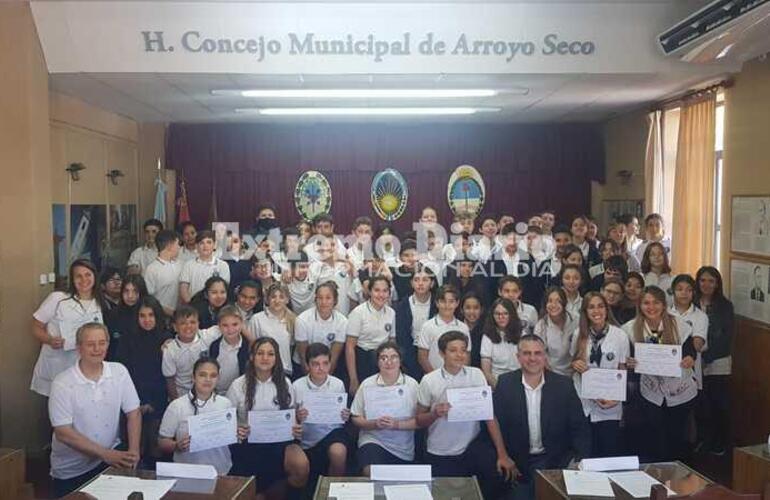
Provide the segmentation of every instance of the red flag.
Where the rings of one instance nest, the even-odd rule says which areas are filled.
[[[179,188],[180,192],[179,197],[177,201],[177,223],[180,224],[191,220],[189,210],[187,194],[185,181],[183,177],[180,180],[180,184]]]

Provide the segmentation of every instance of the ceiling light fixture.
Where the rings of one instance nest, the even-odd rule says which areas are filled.
[[[248,90],[213,90],[211,94],[222,96],[239,96],[253,98],[300,98],[357,99],[429,98],[455,98],[490,97],[498,95],[498,91],[491,89],[252,89]]]
[[[304,108],[241,108],[234,110],[238,113],[251,113],[274,116],[386,116],[409,115],[469,115],[484,112],[499,112],[502,108],[460,107],[306,107]]]

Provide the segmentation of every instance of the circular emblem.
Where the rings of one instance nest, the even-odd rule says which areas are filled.
[[[296,209],[303,218],[308,221],[313,220],[316,216],[329,213],[332,201],[330,185],[324,175],[317,171],[310,170],[303,173],[300,177],[295,187],[294,196],[294,201]]]
[[[622,378],[622,374],[621,373],[617,373],[616,375],[616,379],[619,380],[623,379]]]
[[[478,171],[473,167],[469,165],[462,165],[457,167],[450,177],[447,190],[447,197],[449,205],[454,214],[465,213],[469,213],[475,217],[480,213],[483,207],[485,198],[485,186],[482,178]]]
[[[291,415],[290,413],[286,413],[284,416],[285,420],[288,421],[291,419]]]
[[[373,180],[371,190],[371,200],[373,208],[379,217],[387,221],[393,221],[399,218],[404,212],[406,208],[408,196],[408,190],[406,182],[400,173],[392,168],[389,168],[378,173]]]
[[[672,348],[671,354],[672,352],[672,356],[676,356],[678,352],[678,351],[675,347],[673,350]]]
[[[328,333],[326,336],[327,341],[332,342],[335,338],[335,334],[333,333]]]
[[[483,390],[482,393],[481,392],[483,398],[486,398],[488,396],[488,392],[485,390]]]
[[[342,403],[343,401],[343,396],[338,396],[337,401],[338,403]]]
[[[606,353],[606,355],[607,361],[611,361],[615,358],[614,353],[610,352]]]
[[[392,326],[389,322],[387,325],[386,323],[384,327],[386,332],[390,332],[392,330]]]
[[[398,390],[398,394],[399,396],[403,396],[404,394],[404,390],[400,388]]]
[[[308,291],[312,291],[313,290],[315,285],[312,282],[307,284],[307,289]]]

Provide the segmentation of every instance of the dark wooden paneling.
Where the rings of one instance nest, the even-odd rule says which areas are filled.
[[[734,345],[732,372],[732,402],[731,409],[733,435],[736,445],[743,446],[767,442],[770,425],[770,327],[757,322],[737,317]]]

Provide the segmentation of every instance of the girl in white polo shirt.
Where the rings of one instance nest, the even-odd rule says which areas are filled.
[[[522,333],[519,317],[512,302],[508,299],[498,298],[490,308],[490,313],[485,323],[481,347],[481,368],[490,386],[495,387],[499,375],[520,368],[516,355],[518,341]]]
[[[221,395],[217,395],[215,390],[219,376],[220,366],[214,358],[200,357],[193,366],[193,386],[189,393],[179,397],[170,403],[163,416],[159,432],[158,444],[161,451],[167,454],[173,453],[175,462],[199,464],[208,464],[214,466],[220,476],[228,474],[232,466],[231,456],[229,448],[225,446],[194,452],[189,451],[191,439],[189,434],[188,419],[194,415],[216,412],[222,410],[233,409],[230,413],[225,414],[224,418],[237,418],[237,413],[232,404],[227,398]]]
[[[370,296],[368,300],[354,309],[349,315],[346,333],[346,361],[350,383],[349,391],[352,396],[356,394],[360,381],[378,372],[375,350],[379,345],[396,335],[395,328],[395,311],[387,304],[390,297],[391,283],[385,276],[377,275],[369,280]]]
[[[583,286],[583,282],[584,274],[582,268],[577,265],[571,264],[567,264],[562,267],[561,274],[561,286],[565,293],[567,301],[566,310],[575,318],[579,318],[582,305],[582,297],[581,290]]]
[[[443,366],[443,359],[438,348],[438,341],[442,334],[449,331],[460,331],[467,336],[467,347],[470,352],[471,346],[470,332],[467,325],[456,317],[455,313],[459,303],[459,292],[453,285],[442,285],[436,295],[436,301],[438,313],[423,324],[419,335],[415,340],[415,344],[418,348],[418,361],[422,369],[423,373],[427,374]],[[465,361],[470,362],[470,355]]]
[[[287,376],[291,377],[293,372],[292,359],[292,349],[294,342],[294,330],[296,315],[288,308],[289,294],[285,286],[279,283],[274,283],[268,287],[265,293],[266,308],[252,317],[247,328],[255,337],[270,337],[276,340],[279,347],[284,370]]]
[[[338,366],[345,363],[340,363],[340,356],[343,351],[347,326],[347,318],[341,313],[335,309],[338,299],[338,292],[336,282],[328,281],[318,285],[315,290],[315,305],[302,313],[296,318],[295,329],[296,350],[303,365],[305,374],[307,371],[307,364],[305,357],[308,345],[315,343],[322,343],[330,349],[330,373],[335,373]]]
[[[33,323],[32,334],[41,344],[40,354],[35,365],[30,389],[44,396],[49,396],[52,382],[57,375],[75,364],[77,356],[75,337],[79,327],[87,323],[103,323],[102,308],[103,301],[100,288],[97,284],[97,274],[95,266],[88,259],[77,259],[71,265],[69,271],[69,286],[66,292],[55,291],[48,296],[33,315]]]
[[[629,353],[629,343],[626,335],[613,321],[606,299],[599,292],[590,292],[584,297],[578,333],[574,336],[571,348],[573,356],[572,368],[575,372],[573,378],[577,394],[581,394],[582,375],[590,369],[603,369],[624,370],[626,359]],[[620,424],[622,418],[623,406],[621,402],[600,399],[594,400],[581,398],[584,412],[591,422],[593,455],[599,457],[622,455]]]
[[[672,282],[671,269],[668,256],[663,245],[659,242],[650,242],[645,251],[641,263],[641,268],[645,281],[645,286],[656,286],[666,293],[667,306],[671,306],[673,302]]]
[[[414,431],[417,427],[415,416],[417,407],[417,397],[418,383],[411,377],[401,372],[401,353],[396,341],[388,340],[377,347],[375,351],[379,372],[365,379],[356,393],[351,409],[353,423],[360,429],[358,445],[358,463],[362,470],[362,476],[370,477],[370,464],[408,464],[414,460]],[[375,414],[374,401],[383,397],[379,388],[396,387],[390,396],[401,400],[397,410],[398,414],[390,415]]]
[[[284,477],[290,488],[300,489],[305,487],[309,474],[309,461],[300,446],[293,441],[274,443],[246,443],[249,435],[248,412],[253,411],[284,410],[296,407],[296,399],[294,390],[289,379],[285,377],[279,346],[275,339],[268,337],[257,338],[251,347],[250,358],[244,375],[234,380],[227,393],[227,397],[237,409],[238,421],[238,435],[241,442],[231,448],[233,462],[232,475],[247,476],[256,476],[258,493],[262,493],[268,498],[286,498]],[[295,439],[300,439],[302,434],[302,426],[295,422],[293,433]]]
[[[686,336],[692,336],[694,349],[699,353],[705,349],[709,323],[708,316],[700,309],[695,307],[694,302],[695,281],[689,274],[679,274],[672,280],[673,304],[669,310],[670,314],[681,319],[683,327],[687,329]],[[700,353],[698,354],[695,363],[694,369],[699,391],[703,389],[703,373]]]
[[[545,343],[549,369],[562,375],[571,376],[573,372],[571,367],[572,359],[570,352],[570,347],[578,325],[578,317],[571,314],[566,309],[567,301],[566,294],[561,288],[553,286],[546,289],[540,319],[534,329],[534,334],[542,338]]]

